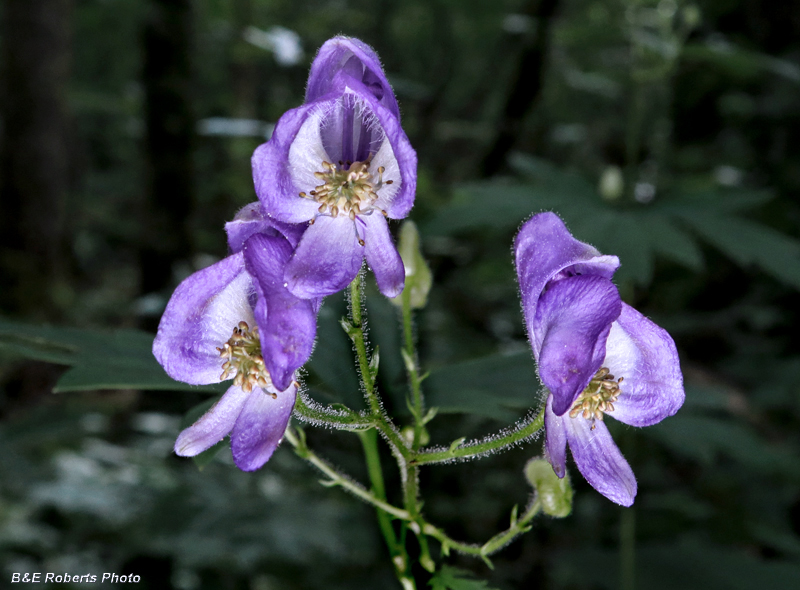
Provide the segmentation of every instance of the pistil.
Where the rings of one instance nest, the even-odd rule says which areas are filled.
[[[377,170],[377,181],[369,170],[372,155],[364,161],[331,163],[326,161],[322,162],[323,171],[314,172],[314,176],[324,182],[308,193],[303,192],[299,193],[300,197],[311,199],[319,203],[318,212],[336,218],[340,214],[346,215],[354,221],[357,215],[368,213],[377,208],[373,206],[378,198],[377,192],[385,185],[390,185],[394,181],[382,179],[386,168],[381,166]],[[378,209],[382,214],[386,215],[385,211]]]
[[[270,376],[265,366],[261,350],[260,341],[257,325],[251,329],[246,322],[241,321],[234,329],[231,338],[218,349],[221,358],[226,359],[222,366],[223,371],[219,380],[224,380],[234,377],[234,383],[248,393],[255,387],[259,387],[274,398],[278,396],[265,388],[273,389]]]
[[[614,410],[614,405],[620,394],[620,385],[623,380],[622,376],[616,380],[607,367],[602,367],[594,376],[588,385],[577,399],[569,413],[570,418],[575,418],[580,415],[586,420],[602,420],[605,412],[610,412]],[[596,428],[593,422],[592,429]]]

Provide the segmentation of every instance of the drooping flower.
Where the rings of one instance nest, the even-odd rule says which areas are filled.
[[[270,141],[256,149],[252,161],[256,191],[269,217],[283,222],[309,224],[286,268],[284,279],[293,295],[304,298],[322,297],[342,290],[357,274],[365,257],[384,296],[396,297],[404,286],[404,268],[389,231],[387,219],[404,219],[413,205],[416,181],[416,155],[401,127],[397,103],[376,55],[369,47],[356,39],[337,37],[325,43],[312,64],[305,104],[284,114],[278,122]]]
[[[153,347],[154,354],[171,378],[191,384],[208,384],[233,379],[233,384],[216,404],[196,422],[180,434],[175,444],[175,452],[182,456],[193,456],[211,447],[230,433],[234,461],[241,470],[250,471],[260,468],[270,457],[282,438],[296,400],[297,386],[293,374],[310,356],[316,332],[316,313],[320,302],[295,298],[283,287],[283,270],[303,229],[271,223],[260,214],[258,203],[245,208],[226,226],[232,255],[186,278],[176,289],[162,317]]]
[[[616,288],[610,280],[619,265],[617,256],[603,256],[594,248],[573,238],[559,217],[552,213],[542,213],[534,216],[523,225],[515,241],[515,256],[526,326],[541,380],[549,391],[545,409],[545,447],[548,458],[558,476],[564,477],[567,444],[580,471],[593,487],[612,501],[627,506],[632,505],[637,489],[635,476],[611,437],[602,417],[607,414],[628,425],[639,427],[652,425],[677,412],[684,400],[683,382],[676,347],[668,333],[622,301]]]

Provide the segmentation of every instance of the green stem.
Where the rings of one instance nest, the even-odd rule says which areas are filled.
[[[304,437],[295,435],[293,428],[288,428],[283,437],[295,448],[297,455],[312,464],[325,474],[329,479],[323,483],[328,487],[340,486],[362,500],[397,518],[408,521],[411,517],[407,511],[393,506],[383,499],[379,498],[348,477],[340,473],[327,462],[309,449],[305,443]]]
[[[392,517],[380,507],[375,506],[380,529],[388,548],[396,573],[402,584],[407,585],[403,580],[409,577],[407,572],[409,563],[408,556],[404,544],[399,543],[394,529],[392,525]],[[375,430],[358,432],[363,447],[370,480],[374,497],[382,501],[386,501],[386,492],[377,441],[377,434]]]
[[[372,414],[376,416],[383,415],[380,402],[375,392],[374,381],[370,370],[369,361],[364,334],[362,303],[362,273],[359,273],[350,284],[349,300],[352,325],[350,336],[354,344],[358,361],[360,374],[366,398]]]
[[[303,392],[299,392],[294,408],[294,415],[303,421],[318,424],[322,424],[339,429],[356,431],[373,428],[376,423],[371,416],[356,412],[340,405],[334,408],[322,406],[307,396]]]
[[[411,306],[411,289],[407,288],[402,291],[402,309],[404,344],[404,358],[412,395],[412,403],[414,424],[412,450],[417,451],[422,443],[422,435],[424,427],[424,408],[421,389],[421,381],[416,350],[413,337],[413,314]]]
[[[519,535],[531,529],[528,525],[541,509],[541,505],[538,499],[534,499],[520,518],[507,529],[494,536],[481,546],[456,541],[447,536],[443,531],[432,525],[426,523],[422,530],[423,533],[437,539],[442,545],[443,554],[448,554],[451,549],[467,554],[478,556],[487,560],[488,556],[501,549]]]
[[[494,536],[482,545],[469,544],[452,539],[442,530],[429,523],[420,515],[413,516],[407,511],[388,503],[385,498],[376,495],[376,481],[381,481],[377,485],[379,491],[384,480],[376,474],[380,464],[368,455],[367,461],[374,491],[369,491],[345,475],[340,473],[326,461],[308,448],[300,430],[296,432],[290,427],[285,434],[285,438],[295,449],[297,455],[310,463],[325,474],[328,479],[323,483],[330,487],[339,486],[387,515],[401,520],[422,539],[426,535],[437,539],[442,545],[443,550],[446,554],[452,549],[460,552],[485,558],[500,549],[518,535],[528,530],[527,524],[539,513],[540,505],[538,500],[533,501],[522,516],[506,530]],[[404,539],[397,542],[398,547],[403,547]],[[369,431],[358,433],[362,439]],[[372,453],[365,446],[365,454]],[[427,542],[422,550],[427,552]],[[409,583],[401,580],[405,587]]]
[[[402,294],[402,312],[404,343],[403,354],[412,396],[409,406],[413,415],[413,424],[412,451],[414,455],[423,442],[424,422],[424,408],[421,389],[421,381],[418,363],[418,357],[413,336],[413,314],[411,304],[411,288],[405,288]],[[404,505],[414,520],[415,525],[413,529],[418,539],[420,550],[419,562],[428,571],[432,573],[436,571],[436,565],[430,554],[427,536],[420,532],[425,523],[421,517],[418,483],[419,467],[410,462],[405,462],[404,466],[400,465],[401,469],[405,466],[405,482]]]
[[[631,508],[622,508],[620,523],[620,557],[621,579],[621,590],[635,590],[635,533],[636,527],[635,514],[635,510],[632,506]]]
[[[497,435],[489,436],[482,440],[464,444],[455,444],[446,450],[432,450],[419,452],[411,461],[411,465],[418,465],[450,461],[485,455],[509,447],[535,435],[544,425],[544,408],[534,417],[530,417],[512,429],[502,431]]]
[[[376,391],[364,334],[364,320],[362,306],[362,276],[360,272],[350,284],[349,296],[351,320],[350,325],[345,327],[349,336],[354,344],[361,380],[374,425],[386,439],[399,461],[408,462],[412,457],[412,452],[397,429],[383,410],[381,403]]]
[[[388,441],[403,474],[405,497],[408,498],[408,471],[402,471],[411,456],[411,451],[394,425],[384,411],[375,387],[375,373],[377,366],[373,369],[367,349],[366,339],[364,333],[364,318],[362,306],[362,273],[359,273],[350,284],[349,296],[350,308],[350,325],[346,327],[349,335],[354,344],[363,389],[375,426]],[[390,551],[396,575],[404,588],[410,590],[417,587],[410,571],[410,565],[405,548],[405,543],[398,543],[389,519],[378,510],[379,524]],[[370,478],[377,498],[382,500],[386,498],[377,445],[377,438],[372,430],[360,434],[365,451]],[[407,504],[406,511],[411,519],[414,512],[409,512]]]

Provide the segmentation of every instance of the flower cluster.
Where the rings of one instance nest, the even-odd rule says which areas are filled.
[[[414,203],[416,156],[400,126],[398,105],[374,51],[356,39],[337,37],[324,44],[312,65],[304,105],[286,113],[277,124],[272,139],[257,149],[253,157],[254,182],[259,201],[243,208],[226,228],[231,256],[186,278],[176,289],[162,317],[152,351],[171,378],[192,384],[208,384],[233,379],[233,384],[212,409],[179,435],[174,450],[181,456],[195,456],[230,434],[232,454],[238,467],[246,471],[258,469],[268,460],[283,437],[299,388],[294,374],[311,356],[316,334],[316,316],[323,297],[341,290],[358,274],[365,256],[383,293],[393,298],[403,290],[404,269],[386,221],[405,217]]]
[[[592,486],[614,502],[627,506],[632,504],[638,488],[634,474],[612,439],[602,417],[607,414],[628,425],[639,427],[652,425],[677,412],[684,400],[682,376],[674,342],[667,332],[623,302],[611,279],[619,264],[617,256],[604,256],[591,246],[574,239],[561,220],[554,213],[542,213],[534,216],[523,225],[515,241],[515,258],[527,330],[542,382],[548,390],[545,409],[545,450],[548,458],[558,476],[564,477],[567,444],[580,471]]]
[[[213,408],[178,436],[175,453],[192,457],[230,435],[234,462],[243,470],[259,469],[270,457],[284,435],[298,392],[297,371],[310,357],[316,337],[316,316],[324,297],[344,289],[356,276],[366,260],[383,295],[396,298],[405,286],[405,268],[390,233],[387,219],[404,219],[414,203],[417,157],[400,125],[398,105],[375,53],[358,40],[338,36],[323,45],[312,65],[304,104],[282,115],[271,139],[256,150],[251,162],[258,201],[242,209],[226,227],[231,255],[185,279],[175,291],[162,317],[152,351],[171,377],[194,385],[233,380],[232,385]],[[568,445],[581,474],[603,495],[624,506],[632,503],[638,489],[633,472],[612,439],[603,419],[607,414],[630,426],[649,426],[677,412],[684,400],[682,377],[674,343],[665,331],[624,303],[611,280],[620,262],[573,238],[561,220],[551,212],[534,215],[522,227],[515,241],[515,258],[527,330],[541,380],[547,389],[544,411],[546,455],[557,476],[564,478]]]

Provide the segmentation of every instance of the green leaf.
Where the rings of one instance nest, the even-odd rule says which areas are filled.
[[[449,447],[449,451],[452,453],[464,443],[466,439],[466,437],[460,437],[452,442]]]
[[[371,380],[375,381],[378,375],[380,359],[379,348],[380,347],[376,346],[373,352],[369,361],[369,369]]]
[[[755,588],[774,590],[796,590],[800,585],[800,569],[795,562],[784,558],[764,558],[753,551],[714,543],[707,540],[707,533],[703,531],[702,535],[687,535],[664,542],[638,542],[636,548],[636,568],[637,587],[653,590],[681,590],[697,588],[735,590],[751,590]],[[553,558],[555,574],[562,582],[562,587],[574,587],[609,588],[614,587],[607,582],[618,576],[618,551],[569,547],[556,552]]]
[[[338,321],[346,311],[343,294],[327,298],[318,315],[317,324],[318,339],[312,356],[306,366],[317,382],[311,381],[312,391],[316,400],[331,402],[341,402],[350,407],[358,407],[363,401],[358,378],[354,365],[352,342],[343,332]]]
[[[439,413],[468,413],[494,418],[501,421],[510,422],[520,417],[520,411],[538,405],[540,385],[530,351],[525,350],[509,354],[497,354],[440,368],[432,371],[426,383],[426,399],[428,404],[439,408]]]
[[[790,449],[774,443],[769,443],[756,434],[752,428],[728,419],[680,413],[656,425],[643,430],[643,433],[660,441],[675,452],[695,460],[702,464],[711,465],[715,463],[719,455],[730,457],[750,469],[753,473],[786,475],[800,474],[800,461]]]
[[[167,375],[151,353],[154,335],[136,330],[104,331],[64,327],[36,326],[0,319],[0,353],[12,357],[19,357],[72,366],[59,380],[54,389],[56,393],[98,389],[135,389],[221,392],[228,387],[224,384],[196,386],[175,381]]]
[[[780,281],[800,289],[800,242],[785,235],[771,228],[746,220],[731,216],[699,215],[684,214],[684,219],[700,236],[741,265],[746,267],[756,265]]]
[[[494,590],[488,586],[488,582],[475,579],[473,573],[447,565],[443,565],[441,569],[431,578],[428,584],[433,590]]]

